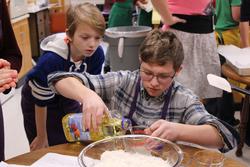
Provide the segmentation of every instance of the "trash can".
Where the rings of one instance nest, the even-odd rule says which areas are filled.
[[[122,26],[120,27],[114,27],[106,29],[104,39],[104,41],[109,43],[109,47],[108,48],[106,57],[111,68],[111,71],[126,70],[131,70],[131,71],[135,70],[139,68],[139,59],[138,54],[139,48],[142,42],[146,36],[148,32],[150,32],[152,28],[147,26]]]

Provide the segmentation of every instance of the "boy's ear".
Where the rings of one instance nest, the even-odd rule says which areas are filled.
[[[67,28],[66,27],[65,32],[68,38],[70,38],[69,33],[69,29]]]
[[[140,55],[139,58],[139,64],[143,63],[142,62]]]
[[[69,42],[73,40],[71,38],[69,35],[68,29],[65,30],[65,31],[67,38]]]
[[[68,35],[68,33],[69,29],[67,27],[65,30],[66,35]]]
[[[182,64],[176,72],[176,75],[178,75],[181,71],[183,67]]]

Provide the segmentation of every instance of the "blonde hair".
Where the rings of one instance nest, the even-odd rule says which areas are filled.
[[[71,37],[73,36],[75,32],[78,25],[81,24],[85,24],[91,27],[101,35],[103,36],[105,31],[106,26],[105,20],[102,14],[98,8],[93,4],[89,3],[81,3],[83,4],[78,4],[74,6],[70,6],[67,11],[66,16],[66,20],[67,34]]]

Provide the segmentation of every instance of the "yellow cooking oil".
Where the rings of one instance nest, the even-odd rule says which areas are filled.
[[[130,120],[125,118],[117,118],[104,115],[102,119],[102,123],[98,126],[97,131],[92,128],[88,129],[90,130],[86,130],[83,128],[82,117],[82,113],[74,113],[72,114],[68,114],[62,118],[63,127],[66,139],[70,142],[79,141],[95,141],[100,140],[107,137],[117,136],[126,134],[126,131],[131,130],[132,126],[132,124]]]

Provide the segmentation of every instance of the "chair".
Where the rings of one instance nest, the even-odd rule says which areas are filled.
[[[241,157],[243,153],[242,154],[242,149],[244,145],[246,134],[248,119],[249,115],[250,99],[249,95],[245,95],[245,98],[244,98],[242,110],[240,114],[240,124],[239,128],[240,138],[240,143],[238,144],[236,152],[236,156]],[[228,64],[223,64],[222,67],[222,74],[228,78],[233,80],[247,85],[247,87],[246,89],[250,90],[250,76],[241,76],[234,71]]]

